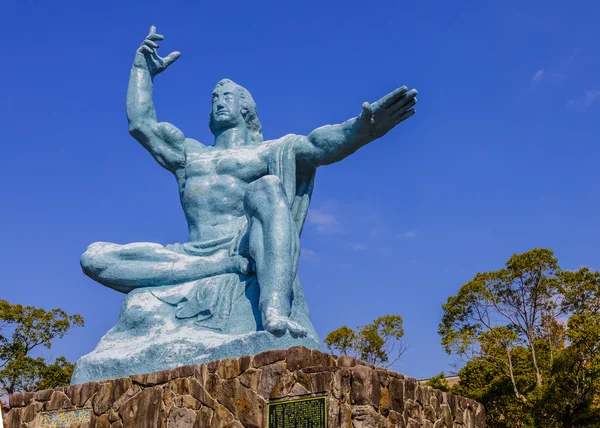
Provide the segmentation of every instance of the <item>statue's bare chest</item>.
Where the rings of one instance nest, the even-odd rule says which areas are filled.
[[[267,173],[267,162],[262,150],[256,147],[246,148],[222,150],[209,150],[197,151],[191,150],[187,152],[185,172],[186,179],[200,178],[217,180],[220,177],[226,177],[230,179],[236,179],[246,183],[249,183],[263,176]]]

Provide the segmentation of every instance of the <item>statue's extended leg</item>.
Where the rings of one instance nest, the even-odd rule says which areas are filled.
[[[283,335],[286,331],[295,336],[302,336],[306,334],[306,329],[297,323],[289,319],[291,311],[292,295],[292,288],[295,277],[299,254],[299,238],[282,185],[276,176],[267,175],[251,183],[245,195],[244,204],[249,223],[249,240],[250,254],[256,263],[257,276],[260,289],[259,308],[262,315],[263,327],[275,335]]]
[[[246,274],[249,268],[247,259],[240,256],[230,257],[227,251],[221,251],[209,257],[190,256],[165,249],[162,245],[151,243],[135,243],[123,245],[102,242],[98,242],[89,246],[87,250],[81,257],[81,265],[84,273],[97,282],[121,292],[127,293],[135,288],[178,284],[201,279],[205,277],[226,273],[240,272]]]

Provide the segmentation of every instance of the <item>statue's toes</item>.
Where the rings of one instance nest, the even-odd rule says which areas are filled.
[[[275,317],[275,318],[266,322],[265,326],[265,330],[266,330],[278,337],[285,335],[286,331],[289,331],[290,335],[295,338],[300,337],[306,337],[307,331],[304,327],[297,323],[287,318],[283,317]]]
[[[288,321],[289,326],[288,328],[290,332],[290,335],[295,338],[298,337],[304,337],[308,334],[306,328],[295,322],[290,320],[291,321]]]
[[[282,319],[278,319],[276,320],[272,320],[267,322],[264,327],[265,329],[274,335],[278,337],[284,336],[287,329],[286,323],[281,320]]]

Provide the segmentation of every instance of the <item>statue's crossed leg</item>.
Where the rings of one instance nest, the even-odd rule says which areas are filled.
[[[239,272],[247,275],[250,270],[249,261],[240,255],[230,256],[226,250],[221,250],[210,256],[201,257],[183,254],[172,251],[159,244],[142,242],[122,245],[104,242],[97,242],[89,246],[81,258],[82,269],[88,276],[100,283],[123,293],[127,293],[137,288],[171,285],[179,284],[221,274]]]

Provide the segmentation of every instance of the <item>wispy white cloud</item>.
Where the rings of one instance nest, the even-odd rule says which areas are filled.
[[[534,75],[532,79],[532,81],[537,82],[541,81],[543,79],[545,72],[545,70],[543,69],[539,69]]]
[[[325,233],[335,231],[339,223],[334,215],[321,210],[315,209],[311,209],[308,213],[307,218],[307,222],[315,227],[317,231],[321,233]]]
[[[585,109],[589,107],[594,103],[600,100],[600,91],[587,90],[583,95],[575,99],[572,99],[567,102],[567,107],[575,108],[580,109]]]
[[[420,233],[418,232],[420,231],[412,229],[414,230],[408,230],[396,235],[396,239],[408,239],[415,238]]]
[[[367,249],[368,248],[364,245],[360,243],[351,243],[350,246],[351,249],[355,251],[363,251]]]
[[[557,86],[563,86],[565,81],[568,77],[568,73],[563,72],[564,66],[559,66],[553,69],[551,68],[540,68],[532,73],[527,85],[518,93],[517,97],[519,101],[522,101],[530,96],[535,92]],[[554,71],[557,69],[562,71]]]
[[[544,69],[540,69],[535,72],[531,80],[533,84],[537,84],[546,81],[546,82],[563,80],[567,76],[564,74],[559,72],[551,71]]]

